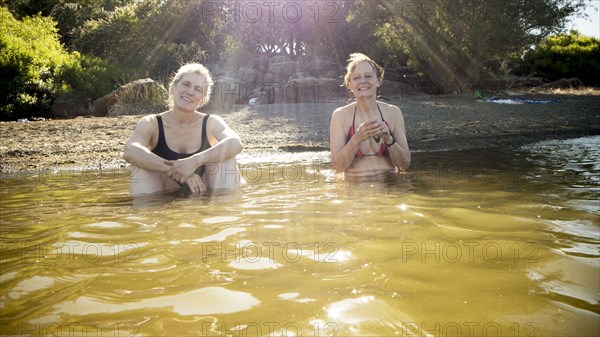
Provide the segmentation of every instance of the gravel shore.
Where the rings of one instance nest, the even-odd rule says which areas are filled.
[[[516,147],[524,144],[547,139],[562,139],[600,134],[600,95],[545,95],[539,94],[518,96],[533,99],[559,99],[559,103],[506,105],[479,101],[469,97],[414,95],[387,101],[400,107],[404,115],[409,145],[414,152],[500,147]],[[0,173],[66,168],[89,169],[122,168],[127,165],[122,158],[123,144],[132,133],[139,116],[123,116],[119,117],[83,117],[66,120],[52,120],[32,122],[0,122]],[[238,105],[230,112],[210,111],[223,117],[241,136],[245,145],[245,152],[250,155],[276,151],[293,152],[329,150],[329,121],[334,109],[347,103],[342,99],[323,103],[255,105]]]

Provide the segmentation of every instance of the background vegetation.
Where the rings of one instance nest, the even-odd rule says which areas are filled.
[[[534,49],[529,50],[524,56],[515,71],[525,75],[528,74],[545,78],[554,81],[562,78],[577,77],[586,84],[590,86],[600,86],[600,40],[595,38],[581,35],[576,31],[572,31],[567,34],[554,35],[547,38]]]
[[[444,0],[334,0],[254,2],[230,0],[0,0],[0,73],[3,83],[0,94],[0,120],[47,114],[54,99],[65,92],[95,99],[109,92],[119,84],[147,76],[163,82],[181,63],[194,61],[216,64],[235,70],[259,54],[326,57],[343,63],[351,52],[365,52],[387,67],[407,67],[418,73],[424,89],[436,93],[467,91],[489,78],[510,73],[541,76],[551,80],[563,77],[578,77],[588,85],[599,85],[599,40],[575,33],[563,33],[567,19],[581,12],[584,1],[562,0],[508,0],[504,1]]]

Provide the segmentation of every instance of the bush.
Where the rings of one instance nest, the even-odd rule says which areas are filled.
[[[68,84],[56,79],[63,67],[72,61],[72,56],[64,50],[60,43],[53,19],[38,16],[24,18],[22,22],[18,20],[4,7],[0,7],[0,74],[4,81],[0,94],[0,119],[5,120],[34,115],[40,115],[49,110],[54,99],[60,94],[68,91]]]
[[[74,50],[76,46],[72,44],[74,40],[77,37],[86,21],[107,16],[107,12],[93,7],[71,2],[59,3],[55,5],[50,13],[50,15],[57,23],[58,32],[62,42],[70,51]]]
[[[521,72],[528,72],[533,76],[543,77],[553,81],[563,78],[568,78],[577,77],[585,84],[589,86],[600,86],[600,39],[581,35],[576,31],[572,31],[568,34],[561,34],[549,37],[534,49],[526,53],[523,59],[524,66]]]
[[[11,120],[34,116],[44,116],[48,114],[54,101],[60,94],[75,93],[86,97],[97,98],[111,91],[116,86],[120,72],[107,62],[95,57],[82,55],[77,52],[68,53],[59,41],[56,24],[50,17],[28,17],[18,20],[4,7],[0,7],[0,75],[4,82],[0,89],[0,120]]]
[[[71,62],[65,65],[59,75],[60,79],[69,85],[69,92],[85,97],[96,99],[114,90],[118,85],[118,80],[123,80],[122,77],[130,72],[124,71],[104,60],[94,56],[84,55],[74,52],[72,55]]]
[[[200,1],[162,0],[147,0],[132,2],[86,21],[81,25],[73,36],[73,46],[82,53],[99,57],[121,67],[134,70],[136,78],[147,77],[158,79],[167,78],[184,63],[215,61],[225,54],[225,35],[219,16],[214,15],[205,21]]]

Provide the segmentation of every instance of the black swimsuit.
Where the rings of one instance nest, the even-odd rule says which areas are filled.
[[[202,134],[201,147],[196,151],[192,153],[182,153],[176,152],[170,149],[167,144],[166,141],[163,123],[161,116],[157,114],[157,119],[159,130],[159,134],[158,141],[156,146],[151,152],[166,160],[176,160],[186,158],[206,150],[211,147],[207,136],[206,127],[208,120],[209,116],[208,114],[203,118],[202,125]],[[204,164],[195,171],[201,176],[205,173],[206,168]]]

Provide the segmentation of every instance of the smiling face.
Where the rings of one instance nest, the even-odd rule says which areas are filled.
[[[174,108],[179,106],[184,109],[189,109],[189,105],[194,105],[194,110],[208,103],[212,90],[212,78],[208,69],[200,63],[190,63],[181,67],[173,77],[169,86],[169,98],[167,102],[170,108]]]
[[[170,92],[172,97],[174,108],[189,111],[194,111],[205,103],[205,96],[207,83],[205,78],[203,75],[195,73],[188,73],[182,75],[173,85]]]
[[[377,88],[379,87],[380,83],[379,79],[377,78],[376,71],[370,63],[366,61],[362,61],[357,64],[350,74],[348,83],[348,87],[352,92],[356,98],[367,96],[372,96],[377,94]]]

